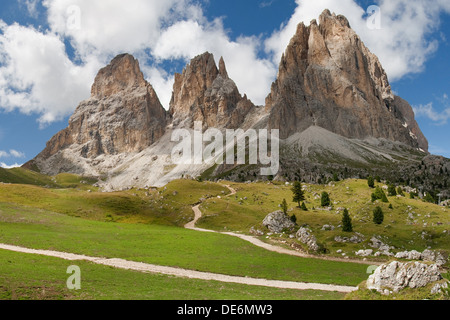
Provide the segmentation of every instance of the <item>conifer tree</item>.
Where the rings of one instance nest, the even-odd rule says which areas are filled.
[[[286,199],[283,199],[283,201],[281,205],[282,211],[283,211],[285,215],[287,215],[288,209],[288,205]]]
[[[375,181],[373,177],[371,175],[368,179],[368,186],[371,188],[375,188]]]
[[[322,194],[321,201],[321,205],[322,207],[326,207],[330,206],[331,202],[329,195],[327,192],[323,192]]]
[[[345,209],[343,215],[342,221],[343,231],[346,232],[353,232],[353,229],[352,220],[347,209]]]
[[[292,201],[298,203],[298,207],[301,208],[301,202],[305,200],[304,190],[303,192],[302,187],[302,186],[300,182],[295,182],[293,186],[292,191],[294,196]]]
[[[388,187],[388,195],[392,197],[398,196],[397,195],[396,189],[394,185],[390,184]]]
[[[384,215],[383,211],[381,207],[376,207],[373,212],[373,222],[376,224],[381,225],[384,221]]]

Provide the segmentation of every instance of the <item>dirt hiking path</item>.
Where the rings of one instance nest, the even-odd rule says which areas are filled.
[[[153,273],[199,280],[216,281],[227,283],[232,283],[248,285],[287,289],[306,290],[315,290],[348,293],[355,291],[356,287],[319,284],[284,281],[270,280],[242,277],[224,275],[169,267],[161,266],[118,259],[108,259],[53,251],[29,249],[10,245],[0,244],[0,250],[4,250],[28,254],[32,254],[58,258],[71,261],[88,261],[97,264],[122,269],[136,271],[146,273]]]
[[[200,209],[201,204],[192,207],[194,212],[195,216],[194,220],[185,225],[186,229],[202,232],[217,233],[237,237],[254,245],[272,252],[305,258],[317,259],[330,261],[343,262],[355,263],[367,265],[380,265],[383,263],[371,261],[366,261],[355,259],[345,259],[312,255],[294,250],[283,248],[279,246],[270,244],[262,241],[255,237],[232,232],[221,232],[210,230],[198,228],[196,226],[197,222],[202,218],[202,213]],[[232,192],[225,197],[230,197],[236,195],[237,191],[228,185],[223,185]]]

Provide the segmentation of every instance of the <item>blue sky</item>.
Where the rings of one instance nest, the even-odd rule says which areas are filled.
[[[347,16],[352,26],[372,52],[379,57],[388,74],[394,92],[409,102],[415,108],[417,121],[430,143],[430,152],[450,157],[450,77],[449,44],[450,38],[450,2],[446,0],[381,0],[377,1],[333,0],[211,0],[207,1],[189,0],[93,0],[12,0],[0,2],[0,166],[8,167],[21,164],[35,157],[54,134],[67,126],[68,119],[80,101],[89,98],[90,87],[97,71],[119,53],[128,52],[138,57],[147,80],[153,84],[165,108],[170,100],[174,72],[179,72],[191,58],[206,51],[214,53],[216,60],[223,55],[230,75],[235,80],[242,93],[246,93],[257,104],[263,104],[271,84],[275,79],[280,57],[299,22],[308,23],[325,9]],[[375,29],[367,27],[367,20],[379,16],[379,23]],[[367,13],[367,7],[377,5],[381,10],[371,17]]]

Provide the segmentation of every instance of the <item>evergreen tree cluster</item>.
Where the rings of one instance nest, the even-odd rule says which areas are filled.
[[[387,203],[389,202],[387,197],[385,193],[381,187],[377,186],[374,193],[372,193],[372,202],[376,202],[374,201],[380,200],[385,203]]]

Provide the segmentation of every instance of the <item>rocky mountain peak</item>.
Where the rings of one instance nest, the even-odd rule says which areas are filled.
[[[223,57],[221,57],[219,63],[219,74],[221,75],[223,79],[229,79],[228,74]]]
[[[32,161],[44,172],[51,174],[62,172],[86,173],[86,170],[91,170],[98,157],[107,156],[116,156],[122,154],[139,152],[155,143],[165,132],[167,115],[151,85],[145,81],[137,60],[128,53],[115,57],[108,66],[100,70],[92,87],[92,94],[91,98],[80,103],[69,120],[69,126],[55,135],[47,144],[46,148]]]
[[[396,100],[392,92],[387,75],[378,59],[364,44],[356,33],[352,30],[348,21],[345,17],[333,14],[327,9],[319,16],[319,23],[314,19],[308,27],[303,22],[298,25],[297,30],[281,60],[278,76],[266,101],[266,110],[270,113],[269,128],[280,129],[281,136],[285,138],[314,126],[318,126],[342,136],[349,138],[365,139],[371,137],[401,142],[413,147],[426,150],[427,144],[417,137],[422,133],[413,133],[409,128],[416,127],[415,120],[408,115],[410,123],[405,128],[405,105],[400,109],[395,104]]]
[[[221,58],[217,67],[213,54],[207,52],[194,58],[186,67],[181,74],[176,74],[175,79],[173,93],[169,111],[173,118],[176,126],[179,122],[190,121],[192,125],[193,121],[202,121],[206,127],[223,127],[234,128],[239,126],[243,121],[245,116],[254,106],[246,96],[242,97],[234,81],[229,78],[224,59]]]
[[[91,92],[91,96],[100,99],[111,96],[126,90],[146,86],[146,82],[140,68],[139,63],[131,54],[121,54],[113,59],[110,64],[99,71],[92,86]]]

